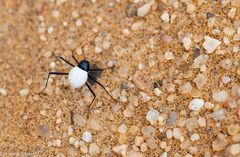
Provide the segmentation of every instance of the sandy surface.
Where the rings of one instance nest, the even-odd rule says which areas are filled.
[[[0,156],[132,156],[186,156],[240,156],[240,43],[240,0],[218,1],[192,0],[149,1],[139,0],[132,1],[118,0],[71,0],[2,0],[0,6]],[[111,99],[100,86],[92,85],[97,97],[92,107],[91,113],[88,118],[88,106],[93,97],[86,87],[77,90],[70,87],[67,77],[57,76],[51,77],[49,85],[42,96],[38,94],[44,86],[49,71],[67,72],[72,68],[56,57],[61,56],[75,64],[71,56],[72,51],[79,60],[83,59],[82,51],[91,63],[103,68],[115,65],[115,69],[104,71],[98,79],[116,100]],[[214,43],[206,43],[206,35],[221,42],[211,52],[206,49]],[[197,109],[188,106],[193,99],[197,99]],[[206,55],[207,60],[198,57]],[[92,137],[86,136],[89,132]]]

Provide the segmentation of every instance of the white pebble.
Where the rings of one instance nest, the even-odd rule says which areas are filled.
[[[60,14],[61,13],[57,10],[53,10],[52,12],[52,16],[55,18],[58,18]]]
[[[125,124],[121,124],[118,128],[118,132],[124,134],[122,133],[126,133],[127,129],[127,126]]]
[[[183,45],[186,50],[189,50],[191,48],[192,42],[191,38],[188,36],[187,36],[183,38],[182,41]]]
[[[167,139],[171,139],[173,136],[172,130],[168,129],[166,132],[166,135]]]
[[[50,28],[49,26],[47,30],[48,34],[50,34],[54,31],[54,27],[50,26]]]
[[[61,147],[61,140],[59,139],[55,140],[54,140],[52,144],[53,144],[53,146],[57,147]]]
[[[88,131],[87,131],[83,133],[82,137],[83,141],[87,142],[91,142],[92,140],[92,134]]]
[[[223,69],[228,70],[232,67],[232,61],[229,59],[225,59],[221,60],[219,64],[220,64],[220,65]]]
[[[154,90],[154,94],[157,96],[161,96],[162,92],[159,88],[155,88]]]
[[[224,119],[225,117],[225,113],[224,109],[220,109],[218,110],[213,112],[212,114],[212,118],[216,120],[216,121],[220,121]]]
[[[111,44],[108,40],[104,40],[103,43],[103,49],[107,50],[108,49],[109,49]]]
[[[137,9],[137,14],[139,17],[143,17],[149,12],[151,8],[151,4],[149,3],[148,3],[144,4],[144,5]]]
[[[146,116],[146,119],[152,124],[153,123],[157,120],[159,116],[159,112],[156,110],[152,109],[149,111],[148,112]]]
[[[161,19],[166,23],[168,23],[170,18],[169,15],[170,14],[166,11],[165,10],[161,16]]]
[[[191,137],[191,141],[194,141],[192,142],[199,140],[200,139],[200,135],[196,133],[194,133]]]
[[[139,21],[134,23],[133,23],[131,27],[132,30],[134,31],[138,30],[143,26],[144,22],[145,21]]]
[[[230,146],[230,152],[232,155],[236,155],[240,153],[240,144],[234,144]]]
[[[77,19],[75,23],[76,26],[78,27],[82,26],[82,22],[81,19]]]
[[[223,90],[218,92],[213,93],[212,97],[214,101],[219,102],[224,102],[228,99],[228,95],[227,91]]]
[[[91,143],[89,147],[89,154],[92,156],[98,156],[100,154],[100,150],[99,146],[95,143]]]
[[[27,96],[29,94],[29,90],[27,89],[23,89],[19,91],[20,96],[23,97]]]
[[[178,128],[174,128],[173,131],[173,137],[176,139],[180,139],[182,135],[181,134],[181,130]]]
[[[73,18],[78,18],[79,17],[79,13],[77,11],[73,11],[71,15],[72,15]]]
[[[189,106],[188,106],[190,110],[197,111],[198,111],[204,106],[204,102],[203,99],[193,99],[189,104]]]
[[[212,38],[208,36],[203,37],[205,38],[205,40],[203,44],[203,46],[207,53],[211,53],[215,51],[215,50],[221,43],[219,40]]]
[[[6,96],[7,94],[7,90],[3,88],[0,88],[0,95]]]
[[[230,36],[234,34],[235,33],[235,29],[231,27],[225,27],[223,30],[224,34]]]
[[[166,53],[165,51],[165,55],[164,55],[166,60],[170,60],[174,59],[174,56],[172,52],[167,51]]]
[[[101,53],[102,51],[103,50],[99,47],[95,47],[95,53]]]
[[[73,128],[70,126],[69,125],[67,132],[68,132],[68,136],[71,136],[73,133]]]
[[[167,152],[163,152],[160,156],[161,157],[167,157],[168,156]]]
[[[201,117],[199,117],[198,122],[199,126],[202,127],[206,127],[206,119],[205,119]]]

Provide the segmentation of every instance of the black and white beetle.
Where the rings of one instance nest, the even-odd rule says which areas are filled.
[[[45,86],[40,93],[40,94],[47,88],[48,82],[50,75],[68,75],[68,78],[69,82],[73,88],[80,88],[84,85],[86,85],[93,95],[94,97],[92,101],[89,106],[89,108],[90,108],[96,97],[96,95],[92,89],[88,82],[88,79],[96,83],[101,86],[112,99],[114,99],[113,98],[102,84],[98,82],[95,78],[89,75],[89,72],[93,72],[102,71],[110,68],[101,69],[100,68],[92,69],[90,67],[90,62],[86,60],[85,61],[85,56],[84,54],[84,59],[79,62],[78,61],[74,56],[72,53],[73,60],[74,59],[77,64],[75,67],[72,63],[71,63],[62,57],[58,57],[62,60],[69,65],[73,67],[72,68],[69,73],[61,72],[49,72]],[[113,67],[109,67],[111,68]]]

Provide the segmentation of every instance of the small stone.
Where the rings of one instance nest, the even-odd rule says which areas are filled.
[[[168,156],[167,152],[163,152],[160,156],[161,157],[168,157]]]
[[[221,76],[221,82],[224,84],[226,84],[230,82],[231,80],[231,78],[227,76],[223,76],[222,78]]]
[[[27,89],[23,89],[19,91],[20,96],[23,97],[27,96],[29,94],[29,90]]]
[[[216,140],[212,142],[212,147],[213,151],[221,151],[225,149],[227,145],[227,140],[223,134],[219,133],[217,136],[217,139]]]
[[[50,26],[50,28],[49,26],[47,30],[48,34],[50,34],[54,31],[54,27]]]
[[[122,133],[122,134],[127,132],[127,126],[125,124],[121,124],[118,128],[118,132],[121,133]]]
[[[100,154],[100,150],[99,146],[95,143],[91,143],[89,147],[89,154],[92,156],[98,156]]]
[[[119,145],[112,148],[113,152],[114,152],[123,156],[126,156],[128,146],[125,144],[121,144],[123,145]]]
[[[199,90],[201,90],[203,88],[207,81],[207,77],[203,74],[199,73],[193,81],[196,85]]]
[[[52,16],[55,18],[58,18],[60,14],[61,13],[57,10],[53,10],[52,12]]]
[[[91,117],[88,119],[87,125],[88,124],[91,129],[96,130],[97,130],[97,131],[101,129],[101,125],[99,123],[95,118]]]
[[[214,106],[214,104],[209,102],[206,102],[205,104],[205,108],[210,109],[212,109]]]
[[[79,16],[79,14],[76,10],[71,13],[71,14],[73,18],[78,18]]]
[[[180,128],[174,128],[173,131],[173,137],[176,139],[180,139],[182,135]]]
[[[166,124],[169,126],[171,126],[175,124],[177,120],[177,113],[175,112],[170,112],[168,117],[166,121]]]
[[[144,92],[140,92],[139,95],[139,99],[144,102],[147,102],[151,100],[151,98],[148,94]]]
[[[124,117],[133,117],[135,113],[135,109],[133,105],[131,104],[133,103],[130,103],[123,112]]]
[[[48,57],[52,56],[52,51],[48,51],[44,52],[43,56],[47,58],[50,58]]]
[[[206,119],[205,119],[201,117],[199,117],[198,122],[199,126],[202,127],[206,127]]]
[[[88,154],[88,147],[85,145],[81,145],[80,148],[81,152],[86,154],[87,152]]]
[[[199,127],[198,122],[196,118],[189,118],[188,120],[187,118],[186,124],[186,128],[190,131],[191,131]]]
[[[98,54],[102,52],[102,48],[98,47],[95,47],[95,53],[99,53]]]
[[[77,19],[75,23],[76,26],[78,27],[82,26],[82,22],[81,19]]]
[[[194,141],[192,142],[196,141],[200,139],[200,135],[196,133],[191,136],[191,141]]]
[[[119,75],[122,77],[128,77],[128,73],[129,67],[128,65],[124,65],[120,67],[118,71]]]
[[[214,101],[221,103],[227,101],[228,97],[228,95],[227,91],[223,90],[222,91],[216,92],[213,93],[212,97]]]
[[[190,3],[190,4],[187,5],[187,9],[186,12],[190,14],[194,13],[196,9],[195,5],[194,5]]]
[[[232,61],[229,59],[224,59],[225,60],[221,60],[219,63],[222,68],[226,70],[229,70],[232,66]]]
[[[49,125],[39,125],[38,127],[38,131],[39,135],[43,137],[47,137],[50,136],[51,132]]]
[[[0,95],[6,96],[7,94],[7,90],[3,88],[0,88]]]
[[[237,134],[238,134],[238,133],[240,130],[240,126],[236,124],[230,124],[228,127],[228,134],[233,136]]]
[[[169,14],[167,11],[163,11],[163,15],[162,13],[161,18],[165,23],[168,23],[170,19]]]
[[[53,146],[57,147],[61,147],[61,143],[62,143],[60,139],[56,139],[58,140],[54,140],[52,144],[53,144]]]
[[[152,125],[155,121],[156,123],[156,119],[157,120],[159,116],[159,112],[156,110],[153,109],[149,110],[146,116],[146,118]]]
[[[174,56],[172,52],[167,51],[166,53],[165,51],[165,55],[164,55],[166,60],[170,60],[174,59]]]
[[[159,88],[154,88],[154,94],[157,96],[161,96],[162,92]]]
[[[218,110],[213,112],[212,114],[212,118],[217,121],[220,121],[224,119],[225,117],[225,113],[224,109],[220,109]]]
[[[148,81],[149,82],[146,77],[146,76],[143,75],[141,71],[136,71],[134,75],[133,76],[133,82],[136,87],[141,90],[145,91],[149,89],[149,85]]]
[[[186,83],[179,87],[178,91],[182,94],[189,94],[192,90],[192,86],[190,82],[186,82]]]
[[[139,136],[136,136],[135,139],[135,145],[137,146],[141,146],[141,145],[144,141],[143,137]]]
[[[144,136],[151,137],[155,134],[155,128],[154,128],[151,126],[145,126],[143,127],[142,127],[141,131]]]
[[[82,115],[78,113],[74,114],[74,122],[81,127],[82,127],[86,124],[86,120],[83,115]]]
[[[186,50],[190,50],[191,46],[192,46],[192,42],[191,37],[187,36],[185,37],[183,37],[182,41],[183,45]]]
[[[167,139],[171,139],[173,136],[172,130],[168,129],[166,132],[166,135]]]
[[[221,43],[219,40],[212,38],[208,36],[205,36],[205,40],[203,44],[204,50],[205,48],[206,52],[210,54],[211,53],[214,51],[215,51],[215,50]]]
[[[236,155],[240,153],[240,144],[234,144],[230,146],[230,152],[232,155]]]
[[[91,142],[92,140],[92,134],[88,131],[87,131],[83,133],[82,137],[83,141],[87,142]]]
[[[131,27],[132,30],[134,31],[138,30],[143,26],[144,22],[145,21],[139,21],[134,23],[133,23]]]
[[[140,148],[141,152],[146,152],[148,148],[147,145],[147,143],[143,143]]]
[[[147,141],[146,142],[148,147],[152,150],[156,149],[158,147],[157,142],[152,136],[151,138],[147,139]]]
[[[147,13],[148,15],[148,11],[149,12],[151,8],[151,4],[149,3],[147,3],[145,4],[139,8],[137,10],[137,15],[140,17],[144,17]]]
[[[106,40],[104,40],[103,43],[103,47],[105,50],[109,49],[111,44],[110,41]]]
[[[190,110],[197,111],[199,111],[204,105],[204,101],[201,99],[193,99],[189,104],[189,106],[188,106]]]
[[[235,29],[231,27],[224,27],[223,31],[225,35],[230,36],[231,36],[235,33]]]

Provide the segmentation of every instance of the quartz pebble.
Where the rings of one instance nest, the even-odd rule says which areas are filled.
[[[182,41],[183,45],[186,50],[189,50],[191,48],[192,42],[190,37],[188,36],[187,36],[183,38]]]
[[[181,94],[189,94],[192,90],[192,86],[190,82],[186,82],[186,83],[179,87],[179,89],[178,89]]]
[[[141,131],[144,136],[151,137],[154,135],[155,131],[155,129],[151,126],[145,126],[143,127],[142,127]]]
[[[101,125],[99,123],[96,119],[91,117],[92,118],[89,118],[87,123],[90,128],[94,130],[100,130],[101,129]]]
[[[198,122],[199,126],[202,127],[206,127],[206,119],[202,118],[204,117],[199,117]]]
[[[200,135],[195,133],[195,135],[194,133],[191,137],[191,141],[194,141],[192,142],[196,141],[200,139]]]
[[[149,12],[151,8],[151,4],[149,3],[148,3],[144,4],[144,5],[137,9],[137,14],[139,17],[143,17]]]
[[[41,125],[39,126],[38,127],[38,132],[41,137],[46,137],[50,136],[50,130],[51,132],[49,125]]]
[[[224,109],[220,109],[218,110],[213,112],[212,114],[212,118],[216,120],[216,121],[220,121],[224,119],[225,117],[225,113]]]
[[[121,124],[118,128],[118,132],[124,134],[122,133],[126,133],[127,129],[127,126],[125,124]]]
[[[23,89],[19,91],[19,95],[22,97],[24,97],[28,95],[29,94],[29,90],[27,89]]]
[[[203,74],[199,73],[193,81],[196,85],[199,90],[201,90],[207,82],[207,77]]]
[[[226,70],[229,70],[232,66],[232,61],[229,59],[224,59],[225,60],[221,60],[219,63],[222,68]]]
[[[240,144],[234,144],[230,146],[230,153],[233,155],[238,155],[236,154],[240,155]]]
[[[173,137],[176,139],[180,139],[182,135],[180,128],[174,128],[173,131]]]
[[[174,125],[176,123],[177,119],[177,113],[175,112],[170,112],[168,117],[166,121],[166,124],[169,126]]]
[[[234,135],[238,134],[238,133],[240,130],[240,126],[237,124],[230,124],[228,127],[228,134],[233,136]]]
[[[134,31],[138,30],[143,26],[144,22],[145,21],[139,21],[134,23],[133,23],[131,27],[132,30]]]
[[[125,144],[121,144],[123,145],[120,145],[113,147],[112,151],[113,149],[113,153],[114,152],[123,156],[126,156],[128,146]]]
[[[167,51],[166,53],[165,51],[165,58],[166,60],[170,60],[174,59],[174,56],[172,52]]]
[[[141,145],[144,141],[143,137],[137,136],[135,138],[135,145],[137,146],[141,146]]]
[[[99,146],[95,143],[91,143],[89,147],[89,154],[92,156],[98,156],[100,154],[100,150]]]
[[[169,15],[170,14],[166,11],[165,10],[161,16],[161,19],[166,23],[168,23],[170,19]]]
[[[191,131],[199,127],[198,122],[196,118],[189,118],[188,120],[187,118],[186,124],[186,128],[190,131]]]
[[[152,124],[157,120],[159,116],[159,112],[156,110],[152,109],[150,110],[149,110],[146,116],[146,119]]]
[[[216,92],[214,92],[212,96],[213,100],[220,103],[223,102],[227,101],[228,97],[228,95],[227,91],[223,90],[222,91]]]
[[[0,88],[0,95],[6,96],[7,94],[7,90],[3,88]]]
[[[74,116],[74,122],[78,125],[82,127],[83,126],[86,124],[86,120],[83,115],[82,115],[78,113],[77,112]]]
[[[199,111],[204,105],[204,101],[201,99],[193,99],[189,104],[189,109],[195,111]]]
[[[91,142],[92,140],[92,135],[89,131],[85,131],[87,132],[84,132],[82,136],[82,140],[86,142]]]
[[[215,51],[215,50],[221,43],[219,40],[212,38],[208,36],[205,36],[205,40],[203,44],[203,46],[207,53],[209,53],[209,54]]]
[[[212,142],[212,147],[213,151],[220,151],[225,149],[227,145],[227,140],[223,134],[219,133],[217,136],[217,139],[216,140]]]

